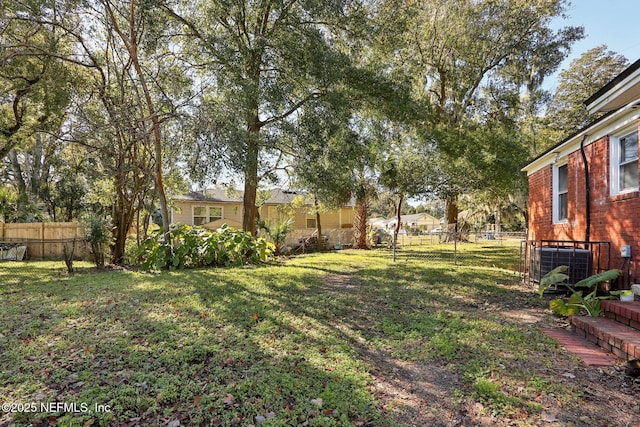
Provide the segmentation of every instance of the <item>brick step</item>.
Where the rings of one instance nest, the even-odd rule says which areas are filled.
[[[602,300],[602,308],[606,317],[633,328],[640,331],[640,301],[624,302],[617,300]]]
[[[570,321],[572,328],[578,336],[582,337],[624,360],[628,360],[640,358],[640,331],[629,326],[607,318],[601,317],[575,316],[571,316]]]
[[[588,341],[584,337],[579,337],[576,333],[566,329],[548,328],[544,328],[543,332],[547,335],[555,339],[562,346],[567,350],[579,358],[587,366],[597,366],[602,367],[615,366],[619,360],[616,356],[609,352],[605,352],[602,348]]]

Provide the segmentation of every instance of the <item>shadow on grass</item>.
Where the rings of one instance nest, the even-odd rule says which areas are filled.
[[[457,266],[445,261],[448,251],[435,252],[437,262],[425,262],[421,251],[412,252],[404,261],[392,265],[384,253],[347,251],[296,258],[283,265],[146,274],[126,272],[79,275],[34,282],[1,300],[0,341],[4,371],[0,376],[0,395],[11,401],[39,399],[109,404],[111,413],[57,414],[65,423],[82,425],[93,417],[102,425],[128,424],[163,425],[176,420],[185,425],[246,425],[281,426],[302,424],[323,426],[382,425],[392,423],[372,389],[372,377],[407,396],[406,411],[433,426],[452,424],[426,409],[439,400],[449,412],[459,411],[455,396],[478,400],[505,417],[535,415],[541,408],[531,403],[541,393],[571,394],[571,386],[556,379],[552,371],[523,369],[546,357],[555,346],[533,324],[524,324],[504,315],[505,309],[535,304],[530,291],[517,287],[515,275],[503,269],[512,248],[493,248],[488,256],[479,248],[466,252],[469,265]],[[500,378],[499,392],[484,397],[475,385]],[[29,423],[45,414],[18,414],[20,422]]]
[[[43,414],[23,413],[10,415],[18,423],[29,423],[53,415],[64,425],[83,424],[95,416],[104,425],[125,424],[163,425],[176,420],[188,425],[297,425],[303,423],[310,425],[377,425],[384,422],[367,387],[368,378],[360,363],[345,345],[316,319],[318,312],[294,313],[284,306],[288,302],[279,295],[295,282],[313,283],[317,275],[295,274],[284,288],[277,285],[281,275],[269,268],[249,268],[236,278],[221,271],[197,271],[151,275],[120,273],[76,276],[68,280],[26,287],[24,293],[2,303],[8,314],[0,323],[1,339],[9,350],[2,353],[4,371],[0,377],[2,396],[10,401],[53,401],[98,403],[109,406],[110,412],[97,414]]]

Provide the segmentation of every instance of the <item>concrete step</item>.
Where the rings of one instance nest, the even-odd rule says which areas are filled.
[[[572,328],[578,336],[582,337],[609,352],[624,360],[628,360],[640,358],[640,331],[632,327],[611,319],[603,317],[575,316],[571,316],[570,321]],[[623,308],[624,314],[626,317],[628,308]]]
[[[640,301],[626,302],[615,300],[602,300],[602,307],[605,317],[633,328],[640,331]]]

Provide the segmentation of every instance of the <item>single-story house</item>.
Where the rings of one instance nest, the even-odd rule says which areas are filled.
[[[243,212],[243,195],[242,191],[219,188],[214,188],[199,192],[191,192],[185,195],[180,195],[172,198],[171,217],[171,224],[182,224],[202,226],[211,229],[217,229],[225,223],[231,227],[241,228]],[[260,218],[269,224],[273,225],[292,218],[294,231],[287,237],[287,244],[293,244],[303,237],[310,236],[316,229],[316,216],[312,208],[312,201],[305,200],[305,204],[292,212],[290,208],[296,197],[306,197],[303,193],[276,188],[269,191],[266,199],[258,210]],[[353,226],[354,208],[352,203],[338,209],[328,210],[320,213],[320,218],[323,234],[328,236],[330,245],[351,243]]]
[[[417,230],[422,233],[427,233],[441,227],[441,221],[438,219],[426,213],[419,213],[417,214],[401,215],[400,219],[401,225],[401,229],[406,230],[412,229]],[[369,219],[369,224],[372,229],[383,229],[389,231],[395,229],[397,218],[395,217],[389,219],[379,218],[378,217]]]
[[[412,229],[425,233],[441,227],[441,223],[440,220],[426,213],[420,213],[416,214],[401,215],[400,220],[401,224],[401,228],[407,230]],[[394,229],[397,221],[396,217],[389,220],[388,225],[390,229]]]
[[[372,230],[373,229],[378,229],[385,230],[389,229],[389,219],[387,219],[380,217],[373,217],[368,220],[368,223]]]
[[[640,193],[638,163],[639,152],[638,137],[640,114],[640,60],[634,63],[588,99],[585,103],[590,113],[602,112],[606,114],[578,132],[564,140],[535,159],[522,169],[528,174],[529,190],[529,240],[541,242],[540,247],[549,242],[562,250],[572,252],[566,260],[579,255],[581,251],[592,254],[589,270],[595,273],[596,265],[623,269],[627,281],[636,282],[640,279]]]

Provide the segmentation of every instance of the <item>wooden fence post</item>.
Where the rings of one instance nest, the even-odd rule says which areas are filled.
[[[41,257],[44,258],[45,252],[45,244],[44,240],[45,236],[45,224],[43,221],[41,224],[41,237],[40,235],[41,243]]]

